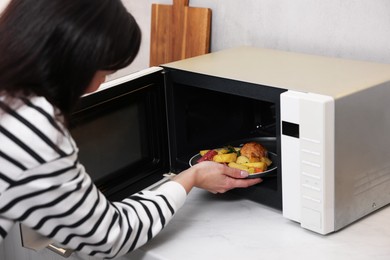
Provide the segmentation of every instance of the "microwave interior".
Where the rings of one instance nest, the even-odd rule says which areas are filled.
[[[250,141],[256,141],[260,143],[269,151],[280,155],[280,94],[286,90],[254,84],[179,70],[166,68],[165,73],[171,155],[171,168],[175,173],[188,168],[190,159],[201,150],[224,147],[228,145],[239,146]],[[247,198],[278,209],[282,208],[280,156],[276,160],[277,169],[271,174],[263,178],[263,182],[258,185],[248,188],[231,190],[236,193]]]

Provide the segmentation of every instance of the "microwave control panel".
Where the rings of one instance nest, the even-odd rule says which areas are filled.
[[[300,223],[302,227],[322,234],[326,234],[334,231],[334,101],[331,97],[317,94],[292,91],[288,91],[281,94],[281,134],[283,213],[284,217]]]

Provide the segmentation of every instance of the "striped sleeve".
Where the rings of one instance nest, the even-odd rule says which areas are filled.
[[[107,258],[115,258],[139,247],[155,236],[170,220],[174,214],[183,204],[186,198],[186,193],[183,187],[175,182],[169,182],[152,191],[145,191],[135,194],[120,202],[109,202],[96,187],[82,165],[78,162],[77,149],[72,138],[60,123],[54,119],[55,111],[45,100],[39,98],[31,101],[27,100],[17,109],[10,108],[0,100],[0,155],[0,241],[6,236],[7,232],[13,224],[20,222],[46,236],[65,246],[90,255]]]

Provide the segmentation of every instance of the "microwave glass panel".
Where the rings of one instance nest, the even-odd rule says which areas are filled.
[[[146,146],[142,147],[142,141],[144,138],[141,134],[145,132],[146,127],[143,121],[144,115],[142,107],[142,103],[137,102],[130,105],[124,105],[118,104],[116,108],[112,108],[108,110],[99,110],[99,116],[96,118],[94,111],[84,118],[82,123],[72,129],[72,134],[78,145],[80,150],[79,155],[80,160],[86,167],[87,172],[91,174],[93,180],[98,181],[111,174],[127,167],[128,165],[133,164],[142,159],[149,151],[142,151],[148,148]]]

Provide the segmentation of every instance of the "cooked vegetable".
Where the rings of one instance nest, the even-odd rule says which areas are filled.
[[[201,156],[203,156],[209,151],[211,150],[201,150],[200,153]]]
[[[215,150],[219,153],[217,154],[225,154],[229,153],[229,150],[225,148],[219,148],[221,149],[217,149]]]
[[[264,162],[253,162],[251,163],[245,163],[242,165],[249,167],[255,168],[262,169],[262,171],[266,170],[267,168],[267,164]]]
[[[267,157],[263,157],[262,156],[261,161],[266,163],[268,165],[266,166],[270,166],[272,163],[272,161]]]
[[[240,151],[239,147],[237,150],[235,147],[231,146],[227,146],[226,148],[228,151],[228,153],[234,153]]]
[[[245,156],[241,155],[242,156],[238,156],[236,162],[236,163],[240,164],[249,163],[249,158]]]
[[[238,169],[246,171],[250,173],[254,173],[255,172],[255,168],[251,168],[241,164],[239,164],[235,162],[230,162],[228,165],[229,167]]]
[[[213,161],[221,163],[226,163],[235,162],[237,158],[237,154],[235,153],[228,153],[224,154],[218,154],[213,157]]]
[[[250,170],[249,169],[249,167],[239,164],[235,162],[231,162],[227,165],[230,167],[246,171]]]
[[[199,154],[203,156],[197,162],[206,161],[211,161],[228,164],[229,167],[240,169],[249,172],[250,174],[263,172],[273,163],[267,156],[267,150],[263,146],[255,142],[251,142],[244,145],[243,147],[246,147],[246,152],[241,154],[241,148],[234,147],[232,146],[228,146],[221,148],[209,150],[201,150]],[[261,148],[260,152],[253,148]],[[251,158],[247,157],[248,154]]]
[[[218,154],[217,151],[213,150],[210,150],[206,152],[197,162],[208,161],[212,161],[214,156]]]

